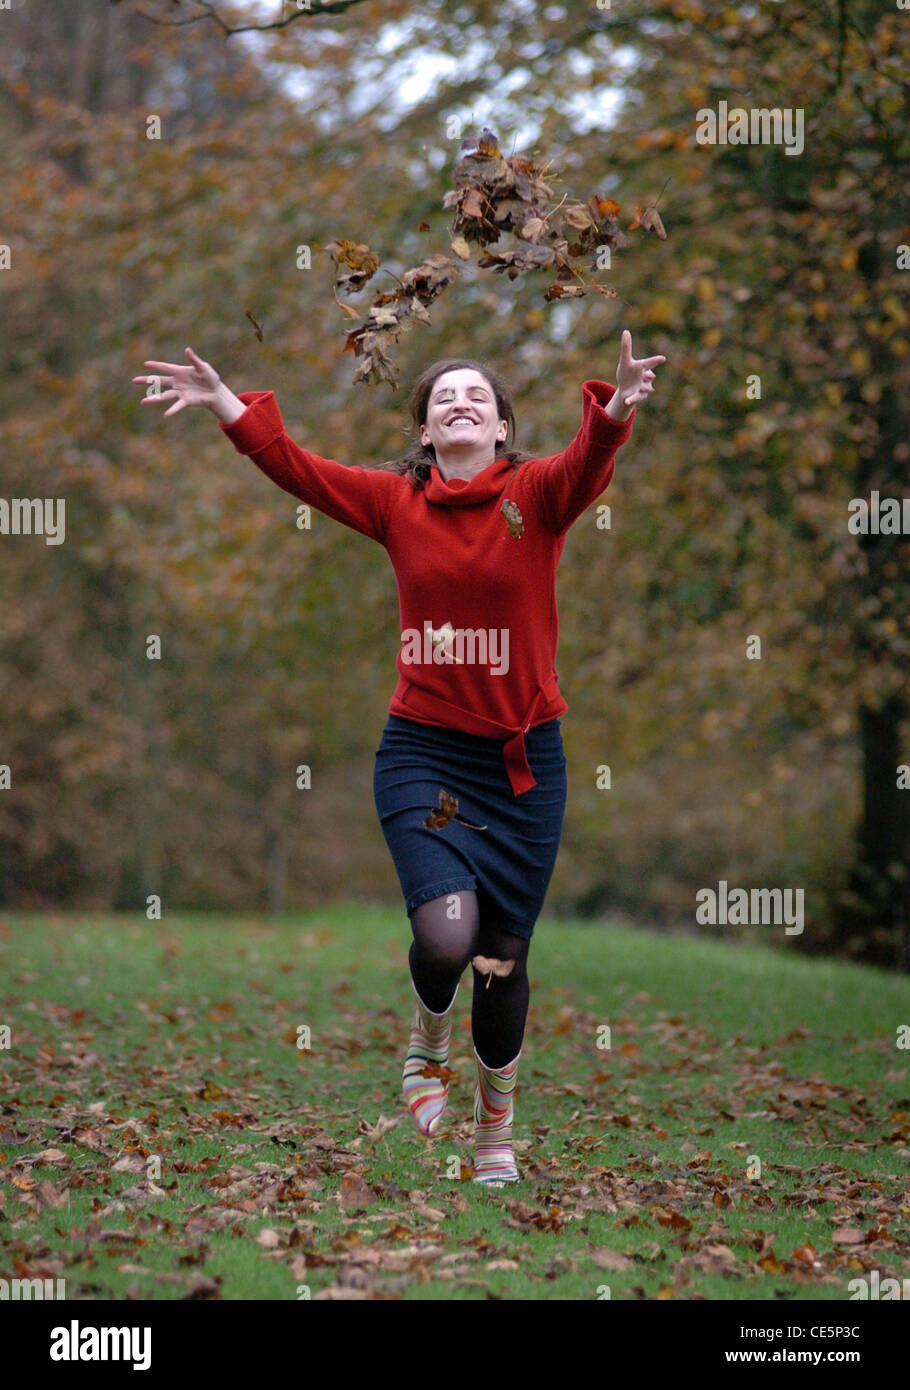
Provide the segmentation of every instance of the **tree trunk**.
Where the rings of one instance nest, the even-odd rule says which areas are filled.
[[[850,877],[850,891],[840,925],[841,934],[863,935],[862,946],[854,942],[854,953],[867,959],[908,971],[910,961],[910,791],[898,789],[896,772],[901,761],[900,745],[901,723],[908,713],[905,700],[897,695],[876,710],[864,705],[860,710],[860,730],[863,764],[863,815],[857,838],[858,854]]]

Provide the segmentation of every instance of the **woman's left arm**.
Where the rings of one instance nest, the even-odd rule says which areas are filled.
[[[667,360],[661,355],[634,360],[631,350],[631,332],[623,330],[615,387],[603,381],[589,380],[583,384],[583,416],[580,429],[567,449],[552,458],[531,461],[521,467],[539,504],[541,515],[549,529],[559,534],[566,530],[606,488],[612,478],[616,451],[629,439],[637,407],[654,389],[655,367]]]

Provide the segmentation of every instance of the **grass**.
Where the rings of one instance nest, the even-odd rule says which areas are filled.
[[[0,1025],[10,1026],[9,1047],[0,1051],[0,1276],[65,1278],[68,1299],[372,1297],[419,1299],[848,1299],[851,1278],[910,1276],[907,1169],[910,1152],[910,1083],[897,1029],[910,1023],[910,983],[905,976],[797,955],[795,951],[587,923],[539,922],[530,956],[531,1006],[516,1099],[516,1151],[525,1176],[517,1186],[492,1192],[471,1182],[470,971],[458,996],[449,1107],[443,1132],[431,1142],[418,1135],[400,1097],[400,1072],[413,1003],[407,970],[408,925],[399,910],[347,905],[277,920],[194,914],[153,922],[131,916],[0,917]],[[300,1027],[309,1029],[309,1050],[297,1048]]]

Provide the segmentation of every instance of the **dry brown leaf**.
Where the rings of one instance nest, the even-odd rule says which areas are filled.
[[[381,1112],[374,1126],[362,1118],[358,1122],[358,1131],[373,1141],[377,1141],[400,1123],[399,1119],[392,1119],[385,1117]]]
[[[487,976],[486,987],[488,989],[493,976],[506,977],[513,971],[515,960],[500,960],[486,957],[482,955],[476,955],[471,961],[471,965],[480,973]]]
[[[340,1201],[342,1209],[349,1211],[362,1210],[375,1202],[375,1196],[359,1172],[350,1172],[343,1175],[341,1183]]]
[[[634,1261],[622,1253],[606,1248],[602,1248],[592,1251],[590,1257],[592,1261],[598,1268],[617,1272],[634,1268]]]
[[[511,536],[519,539],[523,535],[524,529],[522,514],[517,505],[511,499],[504,499],[501,505],[501,512],[505,518],[507,527]]]
[[[49,1180],[43,1180],[34,1187],[32,1194],[38,1202],[41,1207],[54,1208],[59,1208],[68,1204],[69,1194],[66,1189],[60,1190]]]

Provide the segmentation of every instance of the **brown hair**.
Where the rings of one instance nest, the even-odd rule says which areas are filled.
[[[441,359],[434,362],[420,374],[413,386],[408,403],[412,426],[418,437],[402,457],[382,463],[377,467],[406,475],[413,488],[422,488],[429,478],[431,466],[435,463],[435,451],[432,445],[422,445],[419,441],[419,430],[426,420],[429,399],[434,385],[438,378],[448,372],[460,369],[471,369],[483,376],[493,390],[500,419],[508,422],[506,440],[496,442],[494,459],[508,458],[514,469],[533,456],[515,448],[516,423],[510,392],[498,374],[482,362],[471,359]]]

